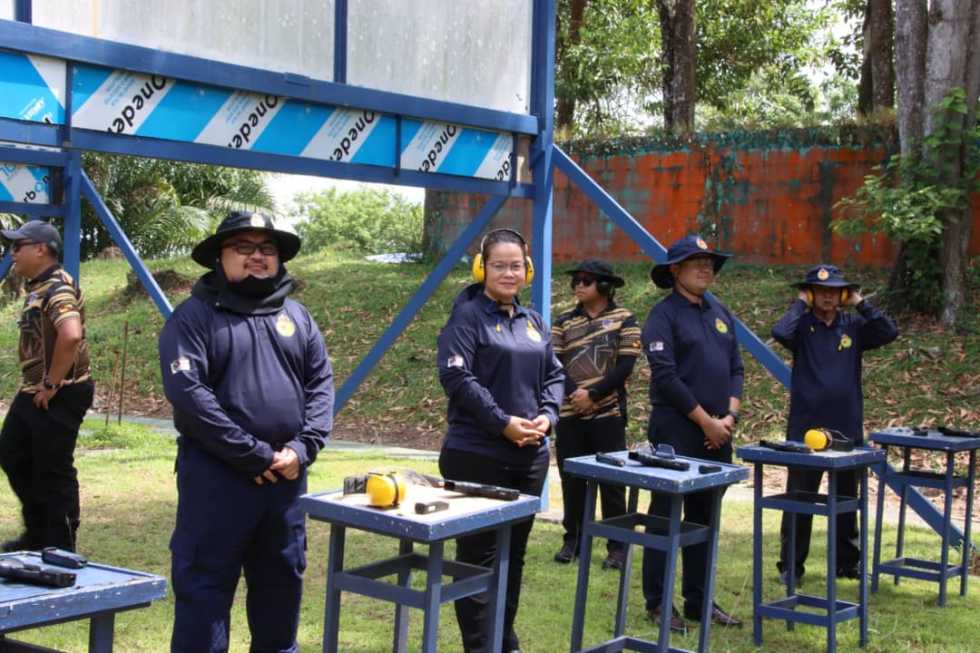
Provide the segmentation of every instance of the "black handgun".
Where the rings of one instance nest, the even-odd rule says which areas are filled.
[[[664,468],[681,471],[687,471],[690,467],[689,462],[674,459],[666,458],[638,451],[629,451],[628,454],[629,459],[639,462],[645,466],[651,466]]]
[[[698,468],[699,473],[703,474],[714,473],[722,471],[722,466],[715,464],[700,464]]]
[[[951,437],[972,438],[976,438],[980,437],[980,433],[956,429],[944,426],[939,426],[936,430],[943,435]]]
[[[62,571],[45,566],[27,563],[15,558],[11,559],[0,560],[0,578],[5,578],[24,583],[59,588],[72,587],[75,583],[76,577],[75,573]]]

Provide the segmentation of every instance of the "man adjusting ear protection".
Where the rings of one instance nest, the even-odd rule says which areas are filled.
[[[822,264],[809,269],[803,281],[792,284],[798,291],[797,297],[772,330],[773,337],[794,354],[787,439],[804,442],[815,450],[852,448],[863,443],[863,400],[861,373],[863,352],[892,342],[898,335],[895,323],[861,296],[858,284],[848,282],[837,266]],[[779,566],[784,584],[792,564],[797,578],[804,576],[813,516],[784,513],[781,531],[782,545]],[[860,552],[857,546],[856,512],[838,515],[838,577],[857,578]],[[818,492],[822,472],[794,470],[788,476],[787,491]],[[857,497],[857,474],[843,471],[839,476],[839,494]],[[790,533],[793,527],[798,528],[795,550],[789,548]],[[855,312],[840,310],[847,306],[855,307]]]

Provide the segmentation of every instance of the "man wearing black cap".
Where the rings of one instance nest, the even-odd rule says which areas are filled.
[[[164,390],[173,407],[175,425],[180,434],[176,464],[179,499],[171,545],[175,611],[171,651],[227,651],[230,609],[242,569],[247,580],[247,611],[253,652],[295,652],[306,544],[304,517],[297,500],[306,490],[306,471],[326,442],[332,427],[333,381],[331,366],[319,328],[303,306],[287,297],[295,285],[282,264],[297,255],[300,239],[264,214],[236,211],[227,216],[214,234],[194,247],[192,258],[210,270],[195,284],[190,298],[177,307],[160,334],[159,345]]]
[[[798,290],[798,296],[772,330],[773,337],[793,353],[789,417],[787,429],[787,439],[801,441],[809,428],[821,428],[837,430],[856,445],[863,443],[863,396],[861,378],[863,352],[886,345],[896,339],[898,333],[895,323],[862,297],[858,285],[847,281],[836,266],[823,264],[811,268],[802,282],[793,284]],[[802,579],[809,550],[812,515],[783,513],[781,529],[780,579],[784,584],[789,584],[789,541],[794,522],[797,530],[794,564],[795,579]],[[837,515],[837,577],[857,578],[860,553],[855,512]],[[817,492],[821,483],[822,471],[793,470],[788,476],[787,491]],[[838,474],[838,493],[847,496],[857,496],[857,475],[852,471]],[[854,307],[858,313],[841,311],[845,307]]]
[[[709,249],[702,237],[691,235],[676,241],[668,249],[666,262],[651,269],[651,279],[659,288],[673,288],[672,292],[652,309],[643,327],[642,342],[651,370],[650,397],[652,406],[648,434],[651,444],[671,444],[677,454],[725,462],[732,461],[731,437],[737,422],[743,383],[743,367],[735,332],[735,320],[726,307],[705,296],[715,277],[730,255]],[[682,549],[684,617],[700,621],[704,606],[705,576],[709,553],[707,544],[699,544]],[[670,596],[672,588],[664,588],[665,555],[660,551],[644,550],[643,587],[649,617],[659,624],[663,595]],[[709,525],[714,510],[711,492],[687,494],[684,499],[684,520]],[[708,610],[713,623],[724,626],[738,626],[742,623],[713,604]],[[669,498],[655,494],[649,513],[668,517],[670,510]],[[686,625],[672,606],[671,630],[684,631]]]
[[[80,521],[79,488],[73,456],[79,427],[93,400],[94,386],[91,380],[88,346],[84,337],[85,308],[83,295],[74,279],[58,265],[58,257],[62,249],[61,237],[54,226],[33,219],[15,230],[2,230],[2,238],[8,242],[15,271],[27,279],[27,294],[19,322],[20,332],[19,357],[21,372],[21,384],[5,419],[0,437],[0,464],[21,504],[25,530],[22,535],[3,544],[4,551],[40,549],[48,545],[74,551],[76,533]]]
[[[565,369],[565,397],[561,406],[557,428],[556,450],[563,492],[563,545],[553,558],[560,563],[569,563],[577,556],[585,492],[585,481],[565,475],[561,469],[564,460],[572,457],[625,449],[626,403],[625,382],[631,373],[640,350],[640,331],[633,313],[615,304],[615,289],[624,285],[624,280],[615,274],[607,262],[590,258],[569,271],[572,289],[578,302],[574,309],[561,315],[552,327],[552,344]],[[604,484],[601,488],[602,516],[608,518],[626,514],[624,487]],[[609,540],[603,568],[621,569],[625,561],[625,546],[621,543]]]

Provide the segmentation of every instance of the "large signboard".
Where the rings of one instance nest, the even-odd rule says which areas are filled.
[[[276,96],[204,85],[165,77],[72,63],[71,123],[73,127],[104,132],[329,161],[380,166],[504,181],[510,180],[514,138],[510,132],[497,132],[445,122],[402,118],[399,132],[396,117],[374,111],[344,108]],[[65,61],[0,51],[0,117],[56,124],[65,123]]]

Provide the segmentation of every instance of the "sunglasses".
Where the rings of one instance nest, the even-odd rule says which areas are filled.
[[[17,252],[23,247],[29,245],[40,244],[35,241],[21,240],[12,242],[10,247],[13,252]]]
[[[272,242],[255,243],[248,241],[236,241],[223,245],[223,248],[233,248],[239,255],[250,256],[257,250],[263,255],[268,256],[273,256],[278,254],[279,250],[278,245]]]
[[[597,280],[593,277],[581,275],[574,275],[571,280],[571,285],[572,289],[576,288],[579,285],[583,285],[587,287],[592,285]]]

